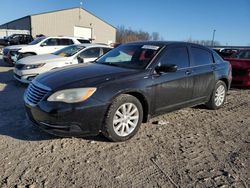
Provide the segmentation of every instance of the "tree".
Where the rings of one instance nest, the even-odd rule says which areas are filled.
[[[133,30],[130,28],[125,28],[124,26],[120,26],[117,28],[116,41],[119,43],[125,43],[133,41],[141,41],[156,40],[160,40],[160,36],[159,33],[155,32],[154,32],[151,34],[147,32],[141,30],[137,31]]]

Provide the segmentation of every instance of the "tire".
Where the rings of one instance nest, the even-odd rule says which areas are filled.
[[[133,96],[127,94],[123,94],[114,99],[114,100],[109,108],[104,121],[103,131],[102,132],[105,137],[114,142],[118,142],[125,141],[133,137],[137,132],[142,122],[143,116],[143,109],[141,104],[139,100]],[[131,115],[128,115],[129,111]]]
[[[207,108],[211,109],[216,110],[220,108],[224,105],[226,98],[227,91],[227,87],[225,83],[226,82],[221,81],[220,79],[216,84],[210,99],[206,104]]]

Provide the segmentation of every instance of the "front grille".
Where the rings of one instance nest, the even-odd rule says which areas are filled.
[[[24,69],[22,68],[26,65],[22,64],[15,64],[15,68],[19,70]]]
[[[26,92],[25,97],[28,102],[33,105],[37,105],[46,95],[47,93],[48,95],[49,90],[50,89],[46,88],[40,84],[39,85],[35,83],[31,82]]]
[[[240,69],[234,69],[232,70],[232,74],[233,78],[235,76],[243,76],[248,72],[246,70]]]
[[[3,50],[3,55],[7,56],[9,52],[9,50],[5,48]]]

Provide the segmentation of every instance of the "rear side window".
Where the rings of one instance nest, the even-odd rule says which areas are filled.
[[[189,67],[189,58],[187,48],[183,46],[184,47],[174,47],[167,49],[167,50],[163,56],[160,61],[161,64],[172,64],[177,65],[178,69],[185,68]]]
[[[213,52],[214,59],[216,63],[219,63],[223,62],[223,59],[219,56],[217,52]]]
[[[105,54],[111,50],[111,48],[102,48],[103,52],[103,54]]]
[[[70,39],[58,39],[58,45],[60,45],[65,46],[74,44],[74,42]]]
[[[213,63],[213,59],[211,53],[208,51],[200,48],[192,47],[191,48],[191,53],[193,61],[193,64],[194,66],[205,65]]]
[[[89,48],[91,49],[87,49],[79,55],[81,56],[79,57],[86,58],[98,58],[100,55],[100,48]]]
[[[77,39],[81,44],[88,43],[90,43],[90,41],[88,40],[81,39]]]

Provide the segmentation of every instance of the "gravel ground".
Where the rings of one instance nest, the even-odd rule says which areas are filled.
[[[217,111],[212,111],[199,107],[185,109],[152,119],[149,124],[143,124],[138,133],[132,140],[122,143],[111,143],[101,136],[86,138],[71,138],[63,139],[51,136],[30,125],[25,115],[22,98],[26,86],[15,82],[12,77],[12,69],[0,61],[0,187],[121,187],[227,187],[246,188],[250,186],[250,111],[250,90],[234,89],[230,91],[224,108]]]

